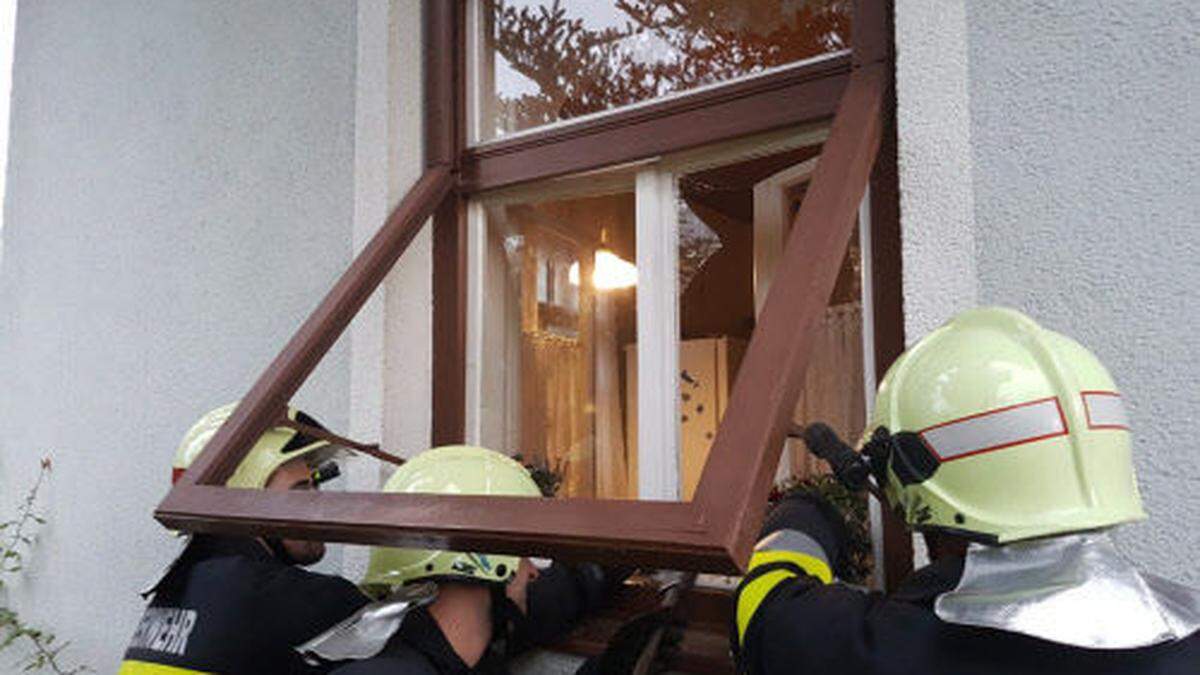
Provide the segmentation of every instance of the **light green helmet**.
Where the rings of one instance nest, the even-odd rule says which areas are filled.
[[[913,528],[955,532],[982,542],[1000,543],[1111,526],[1145,518],[1132,465],[1129,425],[1120,395],[1110,375],[1091,352],[1072,339],[1044,328],[1020,312],[999,307],[964,311],[911,347],[895,362],[879,387],[870,433],[884,426],[895,436],[887,462],[887,496]]]
[[[540,497],[542,493],[524,466],[502,454],[481,447],[463,446],[447,446],[427,450],[414,457],[398,468],[383,487],[385,493],[464,494]],[[519,557],[512,556],[405,548],[372,547],[367,571],[361,585],[370,595],[384,595],[394,587],[424,579],[442,579],[453,578],[500,583],[506,583],[518,569]]]
[[[263,434],[226,482],[226,487],[260,489],[264,487],[272,474],[283,464],[293,459],[319,453],[309,461],[316,463],[336,454],[340,449],[323,440],[315,438],[286,427],[274,427]],[[177,449],[173,465],[172,482],[176,481],[191,464],[233,412],[237,405],[236,401],[218,408],[206,414],[188,430]],[[320,424],[302,412],[289,407],[287,413],[289,419],[313,427],[321,428]]]

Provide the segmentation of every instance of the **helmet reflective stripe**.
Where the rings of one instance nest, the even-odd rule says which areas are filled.
[[[919,433],[922,439],[942,462],[1068,434],[1067,425],[1057,397],[1047,398],[992,410],[936,425]]]
[[[1099,391],[1086,391],[1081,393],[1089,429],[1111,429],[1130,430],[1129,421],[1120,394],[1115,392]]]
[[[965,311],[914,344],[895,362],[881,382],[872,421],[863,440],[868,441],[879,427],[884,427],[898,440],[886,467],[887,498],[915,528],[948,530],[986,542],[999,543],[1107,527],[1144,518],[1133,469],[1131,439],[1118,388],[1109,373],[1091,352],[1067,336],[1048,330],[1020,312],[1002,308],[982,308]]]

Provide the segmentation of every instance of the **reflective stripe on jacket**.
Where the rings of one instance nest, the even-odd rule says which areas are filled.
[[[949,557],[916,573],[892,596],[862,591],[839,583],[827,584],[797,568],[777,574],[751,597],[743,591],[757,578],[767,578],[752,571],[743,582],[741,599],[755,602],[753,608],[739,606],[738,612],[748,614],[741,630],[731,630],[740,672],[756,675],[773,675],[785,673],[853,673],[859,675],[894,675],[914,673],[952,673],[956,675],[1132,675],[1136,674],[1179,675],[1200,673],[1200,632],[1182,641],[1133,650],[1099,650],[1070,647],[1019,634],[945,623],[932,611],[935,597],[955,587],[962,573],[962,559]]]

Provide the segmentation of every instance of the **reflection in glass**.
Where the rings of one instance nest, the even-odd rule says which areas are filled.
[[[851,9],[849,0],[481,0],[476,82],[472,83],[481,116],[475,142],[496,138],[510,133],[732,79],[846,48],[849,42]]]
[[[680,491],[686,500],[693,496],[725,409],[743,356],[755,325],[755,278],[763,272],[755,267],[782,255],[782,245],[807,186],[806,179],[797,178],[797,167],[809,166],[820,148],[807,147],[743,160],[681,175],[678,182],[680,309]],[[825,421],[847,438],[857,437],[864,423],[860,252],[856,236],[847,250],[838,281],[817,335],[796,417],[797,422]],[[782,480],[802,478],[825,470],[800,447],[792,447],[785,460]],[[764,237],[770,218],[780,218],[783,238]],[[764,197],[783,202],[773,214],[764,209]]]
[[[631,481],[626,436],[629,415],[626,393],[632,379],[624,348],[636,342],[636,253],[634,237],[634,194],[628,193],[487,207],[487,242],[484,253],[480,424],[482,445],[516,456],[535,470],[535,477],[559,497],[633,497],[637,479]]]

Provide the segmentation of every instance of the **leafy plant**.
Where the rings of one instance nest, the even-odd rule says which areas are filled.
[[[544,497],[555,497],[561,486],[563,478],[562,462],[555,468],[551,468],[545,460],[535,461],[526,461],[522,455],[516,454],[513,459],[525,466],[531,477],[538,486]]]
[[[802,478],[792,478],[776,486],[771,493],[770,502],[774,504],[794,492],[804,492],[822,497],[836,508],[845,518],[848,537],[845,567],[841,575],[843,581],[854,584],[863,584],[869,579],[874,568],[867,497],[864,493],[851,491],[830,474],[817,474]]]
[[[38,476],[13,518],[0,522],[0,652],[22,644],[28,652],[18,662],[24,672],[47,670],[62,675],[70,675],[91,671],[85,666],[66,667],[60,661],[63,651],[69,643],[59,642],[53,633],[26,623],[19,614],[5,599],[9,582],[23,570],[24,558],[35,543],[36,529],[47,522],[36,510],[37,495],[51,469],[51,461],[46,457],[42,461]]]

